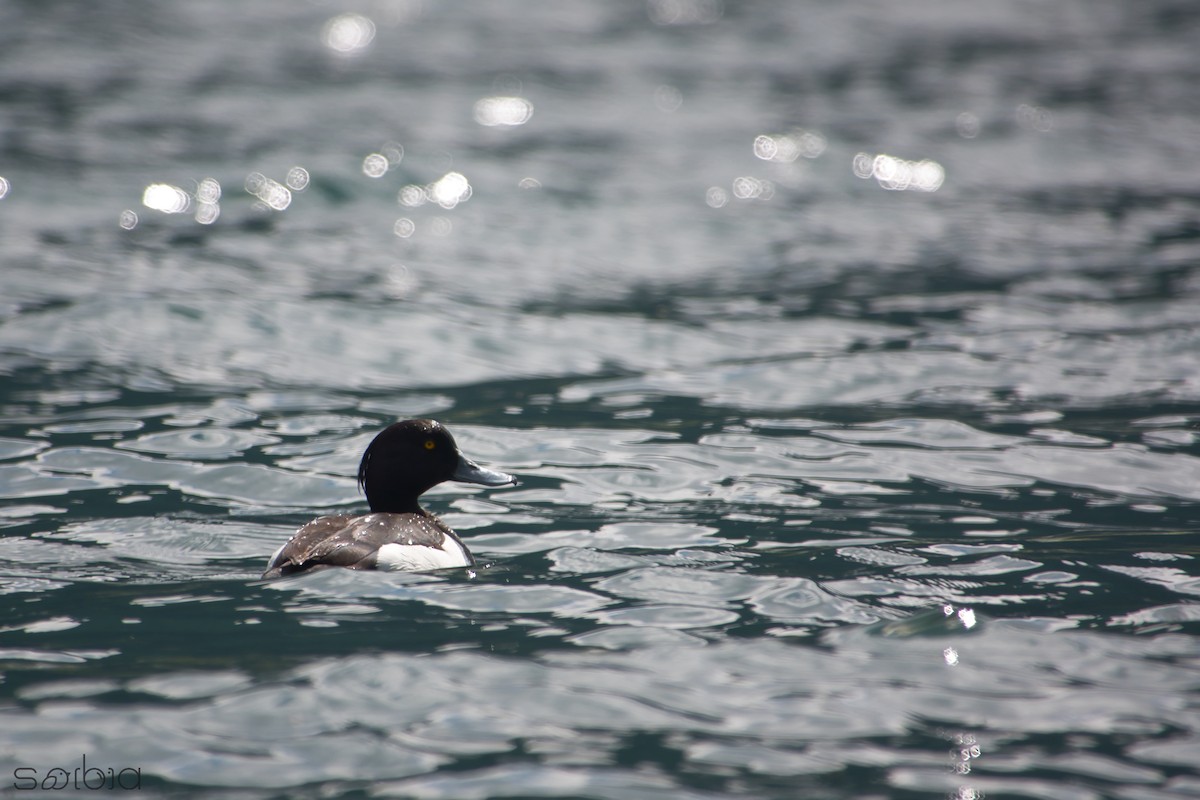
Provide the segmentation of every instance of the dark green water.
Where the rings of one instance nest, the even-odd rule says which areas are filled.
[[[377,3],[363,8],[267,1],[248,4],[9,3],[0,16],[0,796],[105,792],[177,797],[652,798],[1182,798],[1200,795],[1200,200],[1190,168],[1200,156],[1199,15],[1189,3],[795,4],[683,2],[487,4]],[[383,425],[411,415],[441,418],[470,457],[521,478],[516,488],[438,487],[426,500],[476,552],[478,568],[434,574],[321,573],[266,584],[257,580],[270,553],[313,515],[364,508],[353,479],[362,448]]]

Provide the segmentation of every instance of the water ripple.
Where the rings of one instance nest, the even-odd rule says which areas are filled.
[[[250,431],[210,428],[167,432],[143,435],[132,441],[121,441],[117,446],[125,449],[180,458],[223,459],[242,454],[251,448],[279,443],[280,438]]]

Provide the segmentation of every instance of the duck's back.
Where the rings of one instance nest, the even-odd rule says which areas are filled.
[[[451,529],[429,513],[380,513],[357,516],[349,515],[324,516],[306,524],[272,556],[263,578],[268,579],[310,570],[331,567],[414,571],[469,566],[474,563],[473,558]]]

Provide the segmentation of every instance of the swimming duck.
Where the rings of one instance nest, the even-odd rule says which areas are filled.
[[[358,481],[367,498],[371,514],[322,516],[304,525],[273,554],[262,577],[268,579],[327,567],[417,571],[469,566],[475,563],[471,553],[451,528],[419,505],[419,496],[439,483],[449,480],[492,486],[515,484],[514,476],[482,467],[462,455],[449,431],[439,422],[426,419],[413,419],[394,423],[378,434],[366,448],[359,466]]]

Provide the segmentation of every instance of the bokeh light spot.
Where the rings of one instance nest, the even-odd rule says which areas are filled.
[[[359,53],[369,46],[375,37],[376,29],[375,23],[369,18],[357,13],[347,13],[332,18],[326,22],[321,35],[321,40],[324,45],[337,53],[349,55]]]
[[[676,87],[664,84],[657,87],[654,91],[654,103],[657,109],[665,113],[671,113],[676,111],[682,106],[683,100],[682,92]]]
[[[404,148],[402,144],[393,141],[389,141],[383,145],[379,153],[387,159],[390,168],[394,168],[400,164],[404,156]]]
[[[859,152],[853,159],[852,168],[855,175],[863,179],[874,178],[882,188],[892,191],[909,191],[936,192],[945,181],[945,172],[941,164],[933,160],[911,161],[886,154],[873,155]]]
[[[389,160],[383,154],[377,153],[371,153],[365,157],[362,163],[362,172],[369,177],[374,178],[382,177],[389,170]]]
[[[118,225],[125,230],[131,230],[137,226],[139,219],[137,213],[130,209],[125,209],[120,213],[118,220]]]
[[[739,176],[733,180],[732,185],[734,196],[739,199],[749,199],[756,196],[760,190],[760,183],[756,178],[745,176]]]
[[[244,185],[247,192],[257,198],[269,208],[280,211],[284,210],[290,206],[292,199],[292,192],[285,186],[259,172],[252,172],[247,177]]]
[[[194,218],[199,224],[209,225],[215,222],[220,215],[220,208],[218,202],[222,195],[222,188],[219,182],[213,178],[205,178],[198,183],[195,195],[196,207]]]
[[[0,199],[5,198],[9,193],[11,189],[11,184],[8,179],[0,175]]]
[[[741,200],[767,200],[774,196],[774,184],[769,181],[750,176],[738,176],[732,180],[732,193],[735,198]]]
[[[197,185],[195,196],[197,202],[203,204],[215,204],[220,200],[222,193],[220,182],[213,178],[204,178]]]
[[[756,137],[753,144],[754,155],[763,160],[784,163],[791,163],[801,157],[812,159],[819,157],[826,150],[827,142],[823,135],[803,129],[797,129],[785,134],[764,134]]]
[[[855,176],[864,179],[872,177],[873,163],[873,157],[867,153],[861,152],[856,154],[852,162],[852,168]]]
[[[761,135],[755,138],[753,147],[755,156],[764,160],[771,160],[775,159],[778,153],[778,144],[773,136]]]
[[[176,186],[164,183],[148,184],[143,193],[142,204],[148,208],[168,214],[184,213],[190,209],[192,197],[184,190]]]
[[[398,263],[393,265],[385,277],[385,289],[389,296],[398,299],[412,293],[417,285],[417,281],[406,265]]]
[[[474,106],[474,120],[481,125],[489,127],[504,126],[519,126],[525,124],[531,119],[533,111],[533,104],[524,98],[517,96],[495,96],[479,99]]]
[[[197,203],[194,218],[198,224],[209,225],[215,222],[219,218],[220,212],[220,208],[217,203]]]
[[[394,235],[400,238],[410,238],[416,231],[416,225],[410,218],[403,217],[397,219],[394,224],[393,229]]]
[[[426,192],[430,200],[447,210],[453,209],[460,203],[470,199],[472,193],[472,189],[466,177],[459,172],[449,172],[426,188]]]
[[[400,205],[407,207],[418,207],[424,205],[429,200],[425,187],[414,184],[408,184],[400,189],[397,196],[397,200]]]
[[[707,205],[713,208],[723,208],[728,202],[728,194],[724,188],[717,186],[712,186],[706,192],[705,200]]]
[[[969,112],[962,112],[956,117],[955,126],[958,133],[962,138],[971,139],[976,138],[979,134],[981,130],[981,122],[978,116]]]
[[[1022,127],[1043,133],[1051,131],[1053,127],[1053,115],[1048,109],[1028,104],[1020,104],[1017,109],[1017,122]]]
[[[299,166],[294,166],[288,172],[285,178],[285,183],[287,187],[293,191],[302,191],[307,188],[310,181],[310,176],[307,170]]]

